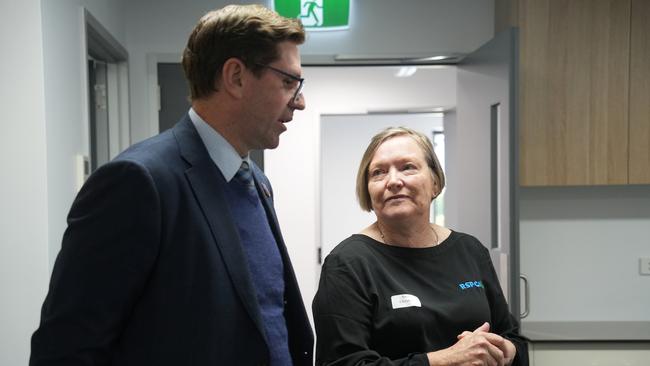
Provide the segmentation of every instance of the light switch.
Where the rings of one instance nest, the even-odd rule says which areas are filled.
[[[639,261],[639,266],[640,266],[639,270],[641,275],[650,275],[650,258],[640,258]]]

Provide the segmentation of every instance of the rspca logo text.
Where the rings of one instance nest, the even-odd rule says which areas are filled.
[[[484,287],[481,281],[467,281],[469,282],[460,283],[459,286],[462,290],[464,290],[472,288],[484,288]]]

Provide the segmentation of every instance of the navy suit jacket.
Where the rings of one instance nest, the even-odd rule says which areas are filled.
[[[224,193],[225,179],[210,157],[187,114],[173,129],[135,145],[92,174],[74,201],[68,217],[68,225],[53,272],[49,292],[43,305],[39,329],[33,335],[30,365],[202,365],[258,365],[268,363],[268,349],[256,296],[237,229],[229,211]],[[295,277],[274,211],[270,184],[262,172],[253,164],[254,178],[284,263],[285,295],[285,312],[291,353],[295,365],[312,365],[313,336]]]

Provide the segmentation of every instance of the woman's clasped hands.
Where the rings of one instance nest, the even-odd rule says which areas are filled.
[[[489,332],[491,326],[487,322],[471,332],[467,330],[457,336],[458,342],[446,349],[440,351],[427,353],[430,366],[507,366],[511,364],[516,354],[516,349],[512,342],[496,334]]]

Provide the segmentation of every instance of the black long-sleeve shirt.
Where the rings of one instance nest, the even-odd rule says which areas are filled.
[[[490,331],[508,339],[516,346],[517,352],[513,365],[522,366],[528,365],[526,339],[518,335],[518,324],[509,311],[487,250],[477,239],[469,235],[452,231],[451,235],[439,245],[426,248],[405,248],[386,245],[361,234],[353,235],[338,245],[325,260],[322,270],[319,287],[313,303],[314,318],[317,337],[316,365],[428,365],[426,353],[447,348],[457,342],[457,335],[465,331],[472,331],[487,321],[490,325]]]

